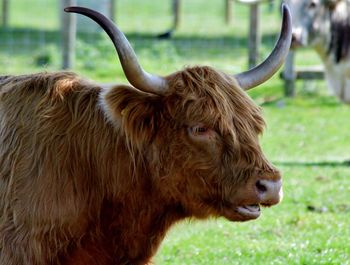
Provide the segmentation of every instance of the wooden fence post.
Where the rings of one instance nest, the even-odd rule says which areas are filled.
[[[110,0],[110,19],[114,21],[115,23],[116,19],[116,14],[115,14],[116,12],[117,0]]]
[[[9,0],[3,0],[2,3],[2,25],[5,29],[8,25],[9,17]]]
[[[173,29],[175,29],[179,27],[180,23],[180,7],[181,3],[180,0],[173,0],[172,4],[173,20]]]
[[[76,29],[76,15],[71,13],[64,12],[64,7],[77,5],[75,0],[61,0],[61,11],[60,9],[61,17],[61,25],[62,47],[62,69],[68,69],[73,67],[75,56],[75,51]]]
[[[294,51],[289,51],[289,53],[286,59],[284,66],[283,74],[283,78],[285,82],[285,90],[284,92],[285,96],[290,97],[294,97],[295,95],[295,82],[296,76],[294,66]]]
[[[230,24],[232,20],[232,0],[225,0],[225,20],[226,24]]]
[[[250,19],[249,36],[249,40],[248,44],[249,50],[249,57],[248,62],[249,68],[255,67],[259,59],[259,48],[261,40],[260,23],[260,7],[258,3],[254,3],[250,5]]]

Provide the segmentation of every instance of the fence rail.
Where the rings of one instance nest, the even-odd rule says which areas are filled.
[[[324,73],[323,66],[319,65],[315,66],[301,67],[296,67],[294,58],[295,56],[295,51],[290,51],[288,55],[285,63],[283,72],[281,74],[281,78],[284,79],[285,84],[284,85],[285,96],[294,97],[296,93],[295,89],[296,85],[295,84],[297,80],[317,80],[324,79]]]
[[[106,15],[117,21],[118,26],[130,37],[137,49],[141,49],[145,44],[161,42],[156,35],[168,26],[176,31],[172,42],[180,51],[189,50],[196,54],[198,49],[202,49],[204,53],[210,53],[214,45],[231,46],[230,56],[237,66],[236,58],[243,56],[247,58],[250,50],[249,65],[252,66],[262,60],[267,51],[264,47],[270,47],[274,44],[279,28],[279,8],[275,10],[275,27],[276,35],[272,35],[269,27],[267,38],[262,35],[268,26],[260,24],[259,18],[266,15],[266,9],[262,13],[262,9],[267,5],[244,5],[232,0],[214,0],[216,1],[195,0],[190,3],[178,0],[158,1],[157,5],[140,0],[101,0],[99,3],[110,1]],[[52,66],[47,70],[54,70],[72,68],[74,63],[74,58],[90,44],[100,45],[100,31],[90,30],[96,25],[86,18],[79,16],[77,22],[72,14],[63,14],[62,10],[64,6],[91,2],[98,3],[93,0],[1,0],[2,22],[0,26],[0,74],[25,72],[41,68],[45,69],[48,64]],[[246,58],[243,68],[249,67]],[[216,53],[217,58],[227,55]],[[78,37],[75,41],[75,33],[78,29]],[[207,33],[206,27],[213,27]],[[138,6],[138,10],[134,11],[134,6]],[[260,40],[265,43],[260,47]],[[249,33],[251,37],[248,45]]]

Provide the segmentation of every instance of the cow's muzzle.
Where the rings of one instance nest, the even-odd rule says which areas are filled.
[[[282,180],[280,178],[276,180],[259,179],[255,184],[259,199],[260,199],[260,204],[264,206],[271,206],[277,204],[282,200],[283,196],[282,184]]]
[[[240,203],[238,207],[236,207],[236,212],[240,214],[242,220],[246,220],[255,219],[259,217],[261,213],[261,207],[269,207],[278,204],[282,200],[283,194],[282,185],[282,181],[281,176],[278,170],[274,169],[268,173],[258,174],[260,175],[256,179],[249,183],[244,195],[248,195],[245,200]]]
[[[293,28],[292,35],[291,44],[291,48],[294,49],[302,47],[307,45],[307,35],[305,31],[300,27],[295,27],[297,28]]]

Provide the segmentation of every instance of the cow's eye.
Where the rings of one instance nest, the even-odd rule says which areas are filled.
[[[205,127],[201,127],[197,126],[199,127],[194,127],[194,132],[198,134],[201,134],[207,132],[208,129]]]
[[[191,134],[196,136],[198,135],[202,135],[206,134],[209,130],[208,128],[202,125],[197,125],[199,126],[194,126],[189,128],[191,133]]]
[[[308,8],[310,9],[314,9],[317,5],[318,4],[314,1],[311,1],[309,4]]]

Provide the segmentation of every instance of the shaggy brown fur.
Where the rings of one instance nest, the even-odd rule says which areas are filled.
[[[263,131],[264,123],[259,109],[238,86],[235,80],[208,67],[195,67],[186,69],[167,77],[171,89],[164,97],[138,91],[133,87],[122,85],[103,92],[99,86],[88,83],[71,73],[45,73],[5,78],[0,81],[0,265],[7,265],[57,265],[80,265],[147,264],[155,253],[166,232],[172,224],[187,217],[204,218],[211,216],[224,216],[233,221],[247,220],[232,210],[233,206],[252,204],[257,199],[252,187],[258,178],[275,179],[280,178],[277,170],[264,158],[258,142],[258,135]],[[198,123],[208,129],[207,133],[196,135],[189,133]]]

